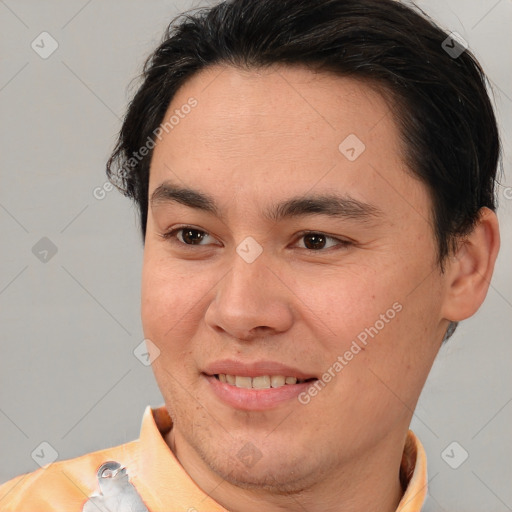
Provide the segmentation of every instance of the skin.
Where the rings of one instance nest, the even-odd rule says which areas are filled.
[[[456,253],[448,257],[444,274],[437,265],[437,248],[431,223],[431,200],[425,186],[405,167],[398,129],[385,100],[377,91],[358,81],[299,68],[274,67],[264,70],[242,70],[218,65],[195,74],[173,97],[166,119],[194,96],[199,104],[156,144],[151,164],[149,196],[165,181],[210,195],[217,201],[222,217],[174,202],[160,202],[149,206],[142,279],[142,317],[144,334],[161,350],[152,367],[174,425],[165,440],[194,481],[224,507],[232,511],[288,510],[329,511],[395,511],[402,494],[398,475],[404,443],[414,408],[449,323],[472,316],[484,299],[500,243],[495,213],[482,208],[480,221]],[[206,364],[222,358],[271,359],[320,376],[350,347],[357,335],[374,324],[396,302],[403,308],[306,406],[294,398],[266,411],[240,411],[218,400],[201,374]],[[272,205],[297,195],[335,193],[373,205],[381,214],[369,218],[335,218],[317,214],[271,222],[262,213]],[[348,134],[355,134],[367,147],[354,162],[348,160],[337,148]],[[164,232],[189,224],[204,234],[201,245],[185,245],[180,231],[174,238],[163,239]],[[263,253],[249,265],[235,249],[249,235],[262,246]],[[239,450],[249,441],[262,456],[251,469],[236,457]],[[324,248],[314,249],[300,233],[308,229],[349,243],[328,239]]]

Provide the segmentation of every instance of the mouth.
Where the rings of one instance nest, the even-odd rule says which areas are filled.
[[[317,380],[316,378],[300,379],[294,376],[274,375],[264,375],[252,377],[226,374],[219,373],[212,376],[219,381],[238,388],[249,389],[266,389],[277,388],[310,382]]]
[[[318,378],[311,378],[299,379],[295,376],[273,375],[242,376],[222,373],[212,374],[202,373],[211,393],[222,403],[233,409],[253,412],[266,411],[281,407],[300,404],[298,397],[308,389]]]
[[[208,390],[222,403],[235,409],[249,411],[262,411],[284,406],[288,407],[301,403],[297,398],[319,379],[315,374],[299,368],[287,365],[282,362],[262,359],[250,361],[234,358],[213,361],[203,368],[201,373]]]

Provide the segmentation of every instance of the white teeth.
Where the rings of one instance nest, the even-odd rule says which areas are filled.
[[[252,387],[257,389],[261,389],[270,388],[271,384],[271,378],[268,376],[260,376],[252,378]]]
[[[279,387],[285,385],[285,377],[283,376],[271,376],[271,387],[274,388]]]
[[[237,387],[249,389],[251,388],[258,389],[262,389],[277,388],[286,385],[292,385],[298,383],[305,382],[300,380],[295,377],[287,377],[279,375],[269,376],[268,375],[262,376],[258,376],[253,378],[244,376],[237,376],[226,374],[218,374],[217,376],[220,381]]]
[[[252,379],[251,377],[237,376],[235,378],[235,383],[236,387],[245,388],[251,388],[252,386]]]

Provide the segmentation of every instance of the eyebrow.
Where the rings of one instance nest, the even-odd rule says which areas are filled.
[[[335,218],[355,220],[365,222],[383,216],[383,211],[377,207],[348,196],[341,196],[333,194],[314,194],[293,197],[272,206],[264,212],[264,217],[275,222],[286,219],[312,215],[323,215]],[[214,198],[200,191],[175,185],[167,181],[157,187],[151,195],[150,204],[151,208],[170,203],[178,203],[194,209],[200,210],[222,218],[221,211]]]

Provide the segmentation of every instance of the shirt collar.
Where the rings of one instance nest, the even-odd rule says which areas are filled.
[[[403,453],[400,471],[400,477],[402,485],[405,490],[396,512],[420,512],[425,500],[427,492],[427,468],[426,455],[423,447],[420,441],[410,429],[407,435]]]
[[[174,509],[216,512],[228,512],[200,489],[186,472],[166,443],[164,437],[172,427],[172,421],[164,405],[154,409],[147,405],[144,413],[139,440],[132,481],[151,510],[164,510],[171,502]],[[427,477],[426,456],[422,444],[412,431],[409,431],[406,438],[400,471],[400,479],[405,490],[396,512],[420,512],[427,493]]]

